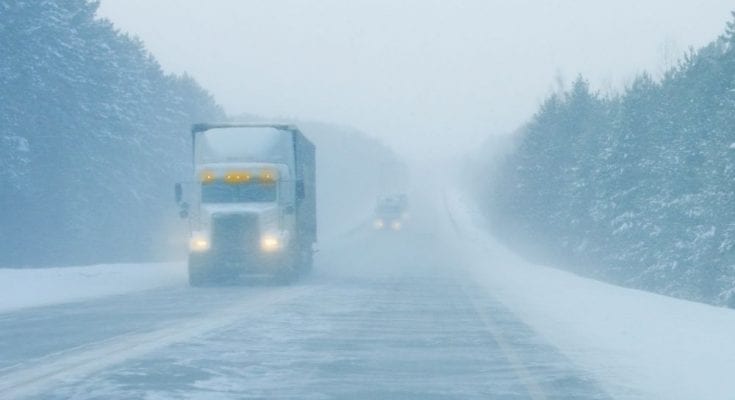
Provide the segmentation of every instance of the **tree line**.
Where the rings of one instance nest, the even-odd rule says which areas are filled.
[[[479,169],[486,177],[491,169],[494,179],[484,179],[479,197],[492,225],[507,236],[507,240],[560,266],[564,265],[580,273],[628,286],[694,300],[735,305],[735,18],[735,12],[722,35],[707,46],[689,53],[659,79],[643,73],[621,94],[604,94],[592,91],[584,78],[578,78],[568,90],[549,96],[515,138],[514,148],[497,164],[483,163]]]
[[[98,2],[83,0],[0,0],[0,207],[3,211],[0,226],[0,266],[37,266],[95,262],[150,259],[161,244],[161,226],[166,226],[176,216],[171,206],[173,182],[189,170],[189,124],[194,121],[223,119],[224,114],[213,98],[190,77],[166,74],[139,40],[120,32],[107,20],[96,18]]]

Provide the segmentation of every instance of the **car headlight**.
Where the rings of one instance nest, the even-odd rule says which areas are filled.
[[[373,227],[376,229],[382,229],[384,226],[385,225],[383,220],[381,219],[376,219],[373,223]]]
[[[210,242],[205,236],[201,235],[193,235],[190,241],[190,250],[194,252],[203,252],[209,250],[210,246]]]

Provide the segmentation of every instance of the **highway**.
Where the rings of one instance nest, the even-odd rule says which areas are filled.
[[[509,311],[498,298],[474,283],[462,270],[463,256],[448,243],[447,235],[456,234],[437,221],[437,212],[418,212],[402,231],[377,231],[366,227],[321,244],[313,274],[290,286],[244,286],[209,288],[172,287],[0,314],[0,398],[59,399],[270,399],[609,399],[597,383]]]

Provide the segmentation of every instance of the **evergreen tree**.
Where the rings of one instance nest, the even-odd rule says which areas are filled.
[[[483,193],[502,193],[487,198],[490,217],[495,220],[503,219],[504,225],[521,227],[516,233],[541,244],[543,251],[560,265],[575,267],[580,272],[636,287],[696,300],[735,304],[735,168],[735,18],[735,13],[720,38],[704,48],[690,53],[658,83],[646,74],[640,75],[621,96],[606,99],[590,92],[588,83],[579,77],[568,92],[551,96],[524,128],[514,153],[504,159],[499,176]]]
[[[171,184],[188,169],[188,127],[191,122],[225,118],[221,108],[190,77],[166,75],[139,41],[117,31],[110,22],[95,18],[98,2],[83,0],[0,0],[0,93],[0,184],[5,188],[0,197],[0,205],[13,212],[5,214],[0,234],[0,266],[44,265],[149,259],[159,244],[154,238],[162,225],[175,217],[171,204]]]

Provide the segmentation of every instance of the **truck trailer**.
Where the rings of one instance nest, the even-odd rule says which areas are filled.
[[[268,281],[287,283],[311,269],[314,247],[317,239],[315,146],[293,125],[286,124],[220,123],[200,123],[192,125],[192,160],[194,177],[192,203],[184,202],[182,184],[176,183],[175,194],[181,217],[189,220],[190,232],[188,263],[189,282],[191,286],[249,281],[258,282]]]

